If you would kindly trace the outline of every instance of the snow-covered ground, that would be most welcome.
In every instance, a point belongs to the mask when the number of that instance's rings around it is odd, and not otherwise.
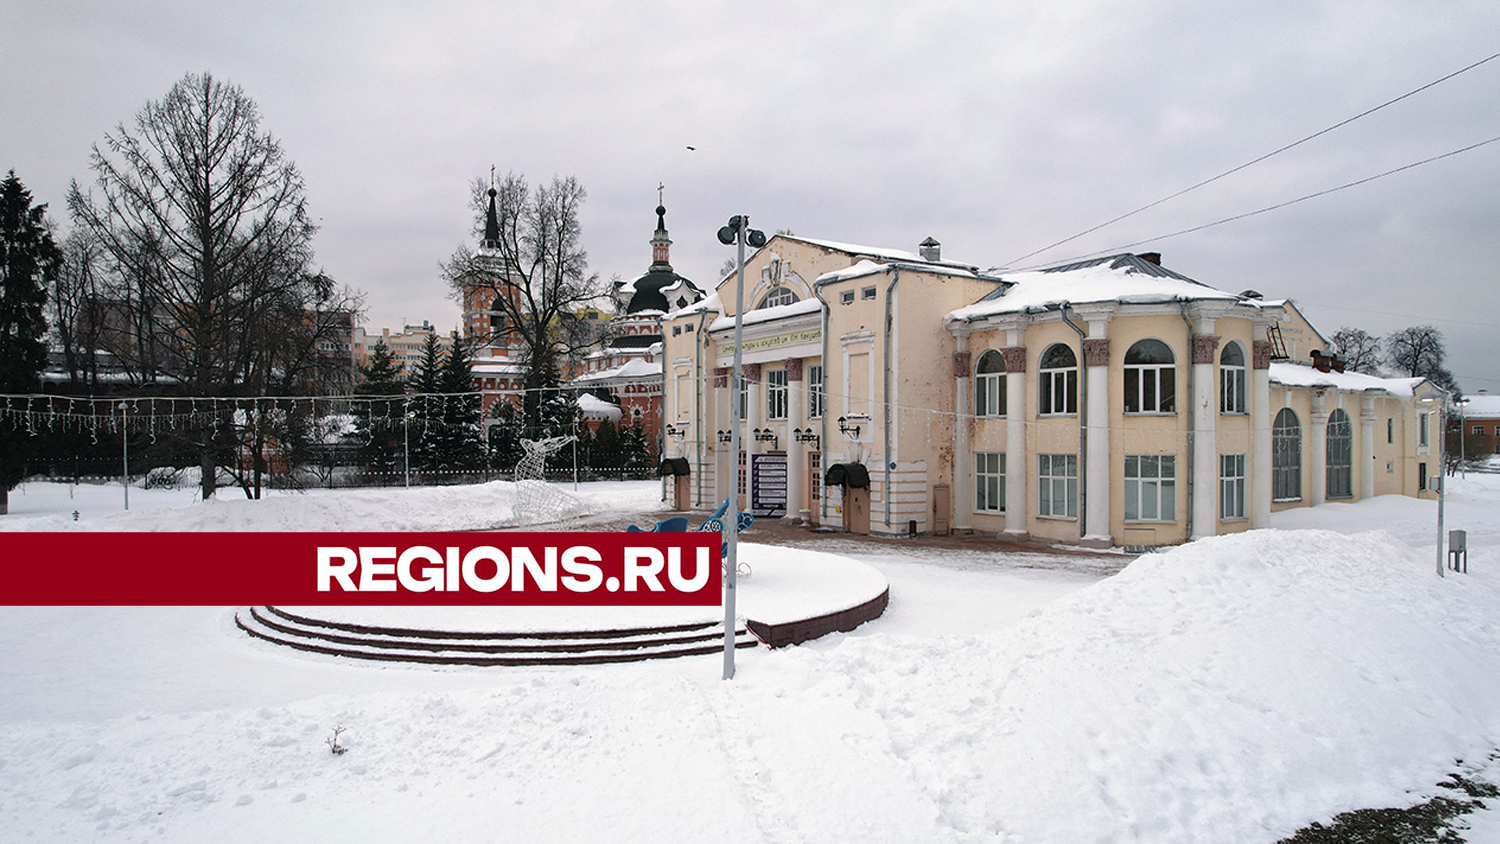
[[[737,679],[721,682],[718,656],[621,666],[500,670],[359,665],[280,650],[237,633],[228,608],[0,608],[0,841],[786,841],[1269,842],[1345,809],[1416,803],[1461,759],[1482,762],[1500,740],[1500,475],[1453,480],[1446,511],[1448,526],[1470,530],[1470,575],[1435,576],[1436,504],[1396,497],[1277,513],[1272,530],[1207,540],[1138,560],[1114,577],[1016,564],[1003,554],[935,550],[918,541],[839,545],[890,580],[892,600],[887,616],[858,630],[786,650],[739,652]],[[121,488],[30,484],[14,491],[0,530],[447,530],[511,525],[509,486],[272,495],[268,500],[193,503],[191,493],[131,490],[131,512],[120,513]],[[645,483],[584,485],[590,512],[652,519],[661,487]],[[1471,840],[1498,840],[1500,821],[1478,815]],[[325,742],[339,725],[349,752],[335,757]],[[748,543],[741,552],[748,563],[778,550]]]

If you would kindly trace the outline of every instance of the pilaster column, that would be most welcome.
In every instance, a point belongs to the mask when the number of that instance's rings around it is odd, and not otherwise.
[[[1264,341],[1253,341],[1252,348],[1251,412],[1253,419],[1253,437],[1249,485],[1251,526],[1256,529],[1268,528],[1270,524],[1272,493],[1272,421],[1269,388],[1269,366],[1272,350],[1271,343]]]
[[[974,490],[975,486],[972,476],[972,444],[971,439],[972,417],[971,399],[973,392],[971,354],[969,348],[970,336],[968,331],[955,331],[955,352],[953,357],[954,421],[953,489],[951,497],[953,510],[952,519],[953,531],[963,533],[971,532]]]
[[[1215,401],[1215,389],[1214,366],[1221,337],[1210,333],[1195,334],[1191,339],[1193,376],[1192,414],[1193,422],[1193,490],[1191,503],[1192,539],[1210,536],[1217,534],[1218,515],[1216,505],[1218,451],[1216,437],[1217,407]],[[1200,329],[1213,330],[1213,320],[1199,319]]]
[[[748,475],[751,465],[751,455],[759,453],[760,448],[752,433],[755,428],[761,427],[759,394],[761,378],[761,364],[742,364],[742,372],[746,387],[746,415],[742,424],[741,439],[746,455],[745,471]],[[748,495],[751,485],[747,478],[745,487]]]
[[[1325,405],[1325,389],[1314,388],[1311,397],[1309,449],[1311,453],[1310,499],[1309,504],[1315,506],[1324,503],[1326,499],[1326,435],[1327,413]]]
[[[1374,497],[1376,471],[1375,438],[1376,419],[1375,410],[1375,395],[1370,392],[1365,392],[1361,394],[1360,411],[1360,451],[1357,465],[1361,466],[1360,481],[1360,500],[1366,500]]]
[[[1006,366],[1006,389],[1007,393],[1006,422],[1007,439],[1006,454],[1006,505],[1005,532],[1010,535],[1027,536],[1027,523],[1028,481],[1032,474],[1027,450],[1026,347],[1019,345],[1022,331],[1010,330],[1009,338],[1010,345],[1001,350]]]
[[[1089,337],[1081,342],[1087,373],[1087,387],[1088,403],[1085,434],[1087,451],[1086,487],[1087,491],[1085,539],[1113,544],[1111,529],[1111,499],[1110,478],[1112,461],[1109,433],[1110,412],[1113,405],[1109,390],[1110,343],[1105,334],[1105,323],[1089,321]]]
[[[803,425],[804,388],[803,362],[801,358],[791,358],[784,361],[788,384],[788,407],[785,436],[787,460],[787,506],[783,521],[790,524],[806,524],[810,515],[806,509],[805,496],[806,474],[806,444],[796,441],[792,433],[794,426],[799,428]]]

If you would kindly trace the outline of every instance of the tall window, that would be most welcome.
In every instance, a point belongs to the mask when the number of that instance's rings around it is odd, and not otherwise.
[[[1329,415],[1326,439],[1326,497],[1331,498],[1345,498],[1352,497],[1352,426],[1348,415],[1343,409],[1336,409]]]
[[[1006,411],[1005,366],[1003,357],[997,350],[988,350],[980,358],[976,368],[975,383],[975,400],[974,411],[976,416],[1004,416]]]
[[[807,366],[808,400],[808,418],[822,418],[824,410],[824,368],[821,364]]]
[[[1078,369],[1076,354],[1066,344],[1054,344],[1043,352],[1039,364],[1038,415],[1077,413]]]
[[[1136,521],[1176,521],[1175,487],[1175,455],[1126,455],[1125,460],[1125,494],[1124,519]]]
[[[1419,447],[1427,447],[1429,444],[1429,419],[1428,414],[1419,410],[1418,415],[1418,443]]]
[[[1394,433],[1393,418],[1387,418],[1387,440],[1388,444],[1394,444]],[[1497,428],[1497,435],[1500,435],[1500,428]]]
[[[1272,441],[1272,491],[1274,500],[1297,500],[1301,498],[1301,434],[1299,418],[1290,408],[1284,408],[1278,414],[1273,424]]]
[[[1221,382],[1221,414],[1246,414],[1246,387],[1245,378],[1246,374],[1244,353],[1239,343],[1231,341],[1225,347],[1221,354],[1220,364]]]
[[[1169,347],[1163,342],[1153,339],[1143,339],[1132,345],[1126,353],[1124,372],[1124,408],[1126,413],[1175,413],[1175,358]]]
[[[744,420],[748,418],[748,406],[749,388],[747,380],[741,377],[739,384],[737,408],[739,419]]]
[[[1005,511],[1005,481],[1006,459],[1005,453],[975,453],[975,488],[974,507],[975,511],[1000,512]]]
[[[787,418],[788,410],[788,372],[784,370],[767,371],[766,396],[767,420],[783,420]]]
[[[1221,520],[1246,519],[1246,454],[1226,454],[1220,456],[1220,490]]]
[[[1078,471],[1077,454],[1038,454],[1039,517],[1077,518]]]
[[[786,287],[777,287],[767,293],[756,307],[756,309],[763,309],[798,302],[799,298],[794,291]]]

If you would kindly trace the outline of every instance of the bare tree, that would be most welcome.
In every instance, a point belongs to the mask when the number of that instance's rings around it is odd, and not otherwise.
[[[1392,368],[1411,377],[1424,377],[1456,396],[1460,393],[1453,375],[1444,367],[1445,349],[1441,331],[1431,326],[1417,326],[1403,329],[1393,333],[1386,338],[1387,362]]]
[[[1346,371],[1376,374],[1381,360],[1380,356],[1381,340],[1358,328],[1340,327],[1333,335],[1331,339],[1333,350],[1345,363]]]
[[[557,388],[561,363],[596,341],[575,315],[580,308],[595,303],[604,294],[597,274],[589,274],[578,215],[587,191],[573,178],[554,177],[549,185],[531,190],[522,176],[511,173],[491,189],[478,179],[473,186],[473,200],[481,246],[477,251],[462,245],[441,268],[455,298],[468,310],[477,305],[491,313],[492,337],[474,340],[503,340],[516,347],[526,368],[524,409],[527,430],[539,430],[543,392]]]
[[[243,90],[202,73],[186,75],[160,100],[146,103],[130,128],[121,123],[90,156],[99,197],[73,183],[67,200],[76,222],[90,232],[117,267],[137,353],[149,380],[160,366],[194,396],[241,395],[253,391],[274,365],[263,346],[278,335],[272,315],[300,311],[318,296],[309,267],[314,227],[308,218],[302,178],[275,138],[261,130],[259,109]],[[205,424],[197,434],[204,498],[214,494],[215,443],[225,419]]]

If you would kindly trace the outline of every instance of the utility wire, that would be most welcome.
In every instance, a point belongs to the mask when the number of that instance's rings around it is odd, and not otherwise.
[[[1196,232],[1227,223],[1255,216],[1366,183],[1426,164],[1450,157],[1499,141],[1500,135],[1474,144],[1361,179],[1256,210],[1236,215],[1171,233],[1144,239],[1075,257],[1069,260],[1080,260],[1122,251],[1144,244]],[[1032,269],[1045,265],[1036,265],[1032,267],[1024,267],[1014,271]]]
[[[1245,163],[1158,200],[1010,261],[1010,266],[1155,207],[1289,150],[1426,90],[1486,63],[1500,57],[1499,52],[1472,64],[1305,137]]]

